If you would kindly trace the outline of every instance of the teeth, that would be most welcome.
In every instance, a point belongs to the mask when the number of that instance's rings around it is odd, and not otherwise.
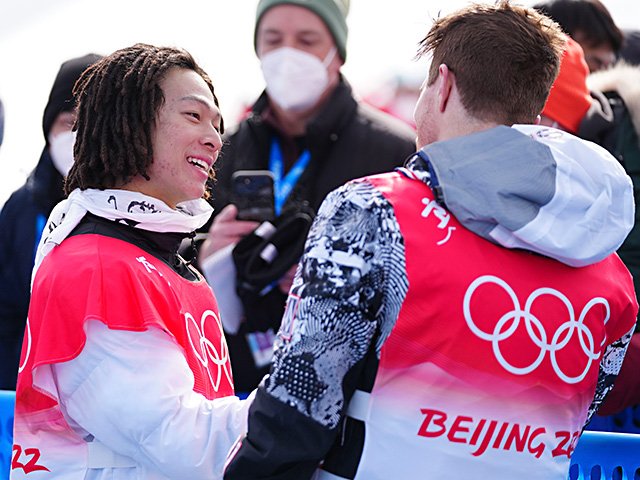
[[[201,160],[190,157],[189,156],[188,161],[191,163],[206,171],[208,170],[208,167],[207,163]]]

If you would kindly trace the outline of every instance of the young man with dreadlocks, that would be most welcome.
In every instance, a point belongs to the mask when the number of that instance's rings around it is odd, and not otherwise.
[[[75,86],[77,105],[75,161],[66,182],[68,198],[53,209],[38,248],[34,270],[32,296],[22,352],[17,389],[12,479],[31,478],[36,470],[39,478],[72,479],[134,478],[157,479],[220,479],[225,456],[234,440],[246,427],[246,403],[235,398],[228,354],[213,293],[202,277],[176,254],[180,241],[208,220],[212,210],[203,197],[220,148],[223,123],[211,80],[186,51],[140,44],[114,52],[88,69]]]

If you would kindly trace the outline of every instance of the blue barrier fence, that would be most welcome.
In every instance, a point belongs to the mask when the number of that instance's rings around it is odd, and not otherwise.
[[[595,414],[585,429],[592,431],[617,432],[622,433],[631,433],[640,434],[640,405],[636,405],[613,415],[601,417]]]
[[[612,432],[584,431],[572,456],[569,476],[569,480],[640,480],[640,435],[635,434]],[[8,479],[11,459],[12,447],[14,407],[15,401],[15,392],[9,391],[0,391],[0,480]]]
[[[0,391],[0,479],[4,480],[9,478],[9,471],[11,463],[13,432],[14,409],[15,399],[15,392],[11,391]]]
[[[569,480],[640,480],[640,435],[624,433],[584,431],[572,456],[569,476]]]

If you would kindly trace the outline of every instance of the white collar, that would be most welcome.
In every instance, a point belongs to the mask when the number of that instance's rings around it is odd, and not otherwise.
[[[193,231],[203,226],[210,219],[213,209],[203,198],[180,203],[174,210],[162,201],[138,192],[116,189],[89,189],[83,190],[75,189],[68,197],[57,205],[50,214],[37,249],[32,278],[32,283],[36,272],[45,256],[57,245],[63,241],[80,222],[87,212],[106,219],[126,224],[135,228],[157,232],[175,232],[184,233]]]

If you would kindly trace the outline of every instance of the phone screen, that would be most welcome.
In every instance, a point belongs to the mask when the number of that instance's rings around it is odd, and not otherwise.
[[[265,170],[242,170],[234,173],[232,177],[232,201],[238,209],[237,219],[259,221],[271,220],[275,217],[274,210],[274,178],[272,172]]]

